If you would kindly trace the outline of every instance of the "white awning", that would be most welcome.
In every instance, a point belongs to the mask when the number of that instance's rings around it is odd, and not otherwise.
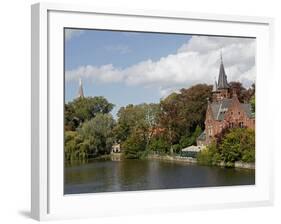
[[[197,152],[201,151],[202,148],[199,146],[191,146],[184,148],[180,151],[185,152]]]

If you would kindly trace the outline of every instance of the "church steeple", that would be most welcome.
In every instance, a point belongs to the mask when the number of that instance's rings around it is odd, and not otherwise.
[[[220,57],[221,60],[219,73],[218,84],[218,89],[228,89],[229,87],[227,80],[227,77],[225,71],[223,62],[222,57],[222,51]]]
[[[216,79],[215,81],[214,79],[214,83],[212,92],[217,92],[218,88]]]
[[[214,85],[213,85],[212,98],[214,102],[217,101],[219,101],[225,99],[229,99],[230,97],[230,87],[227,81],[227,77],[225,71],[222,56],[222,52],[220,55],[220,66],[219,73],[218,82],[215,81]]]
[[[80,77],[79,80],[79,87],[78,94],[77,98],[84,98],[84,94],[83,89],[82,79]]]

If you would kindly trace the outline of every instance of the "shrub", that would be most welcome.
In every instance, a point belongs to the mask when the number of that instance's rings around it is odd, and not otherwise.
[[[160,137],[158,138],[152,138],[150,143],[149,146],[149,150],[153,152],[156,152],[158,154],[163,154],[168,152],[170,148],[169,144],[168,143],[164,138]]]
[[[221,156],[219,152],[215,143],[213,142],[207,147],[201,151],[197,154],[197,160],[199,164],[206,165],[215,165],[219,164],[221,160]]]
[[[254,162],[255,160],[255,134],[254,130],[249,129],[235,128],[236,129],[231,129],[223,138],[221,143],[219,147],[220,148],[222,160],[226,163],[233,163],[237,161],[250,162]]]

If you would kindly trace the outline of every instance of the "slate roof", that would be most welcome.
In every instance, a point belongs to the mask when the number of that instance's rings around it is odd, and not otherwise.
[[[228,109],[231,104],[232,100],[233,99],[224,99],[218,102],[215,102],[211,104],[211,108],[213,113],[213,116],[215,120],[223,120],[224,118],[224,116]]]
[[[207,140],[206,139],[206,134],[205,129],[198,137],[197,139],[203,141]]]
[[[218,84],[218,89],[224,89],[229,88],[228,81],[227,83],[227,78],[224,67],[223,62],[221,61],[219,73]]]
[[[251,118],[254,117],[254,116],[251,110],[251,105],[249,104],[241,104],[242,108],[243,108],[247,115],[247,116]]]
[[[210,104],[214,119],[220,121],[224,119],[225,114],[230,106],[232,102],[232,99],[224,99],[218,102],[214,102]],[[251,106],[250,104],[240,104],[243,110],[246,112],[247,116],[251,118],[252,117]]]

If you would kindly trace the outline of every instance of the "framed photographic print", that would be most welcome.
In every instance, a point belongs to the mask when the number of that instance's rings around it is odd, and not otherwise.
[[[109,9],[98,9],[89,7],[40,3],[32,6],[32,204],[32,216],[39,220],[66,218],[107,216],[210,208],[255,206],[271,204],[273,200],[272,181],[273,181],[271,136],[267,131],[272,123],[267,98],[270,94],[272,67],[272,19],[240,16],[213,15],[196,13]]]

